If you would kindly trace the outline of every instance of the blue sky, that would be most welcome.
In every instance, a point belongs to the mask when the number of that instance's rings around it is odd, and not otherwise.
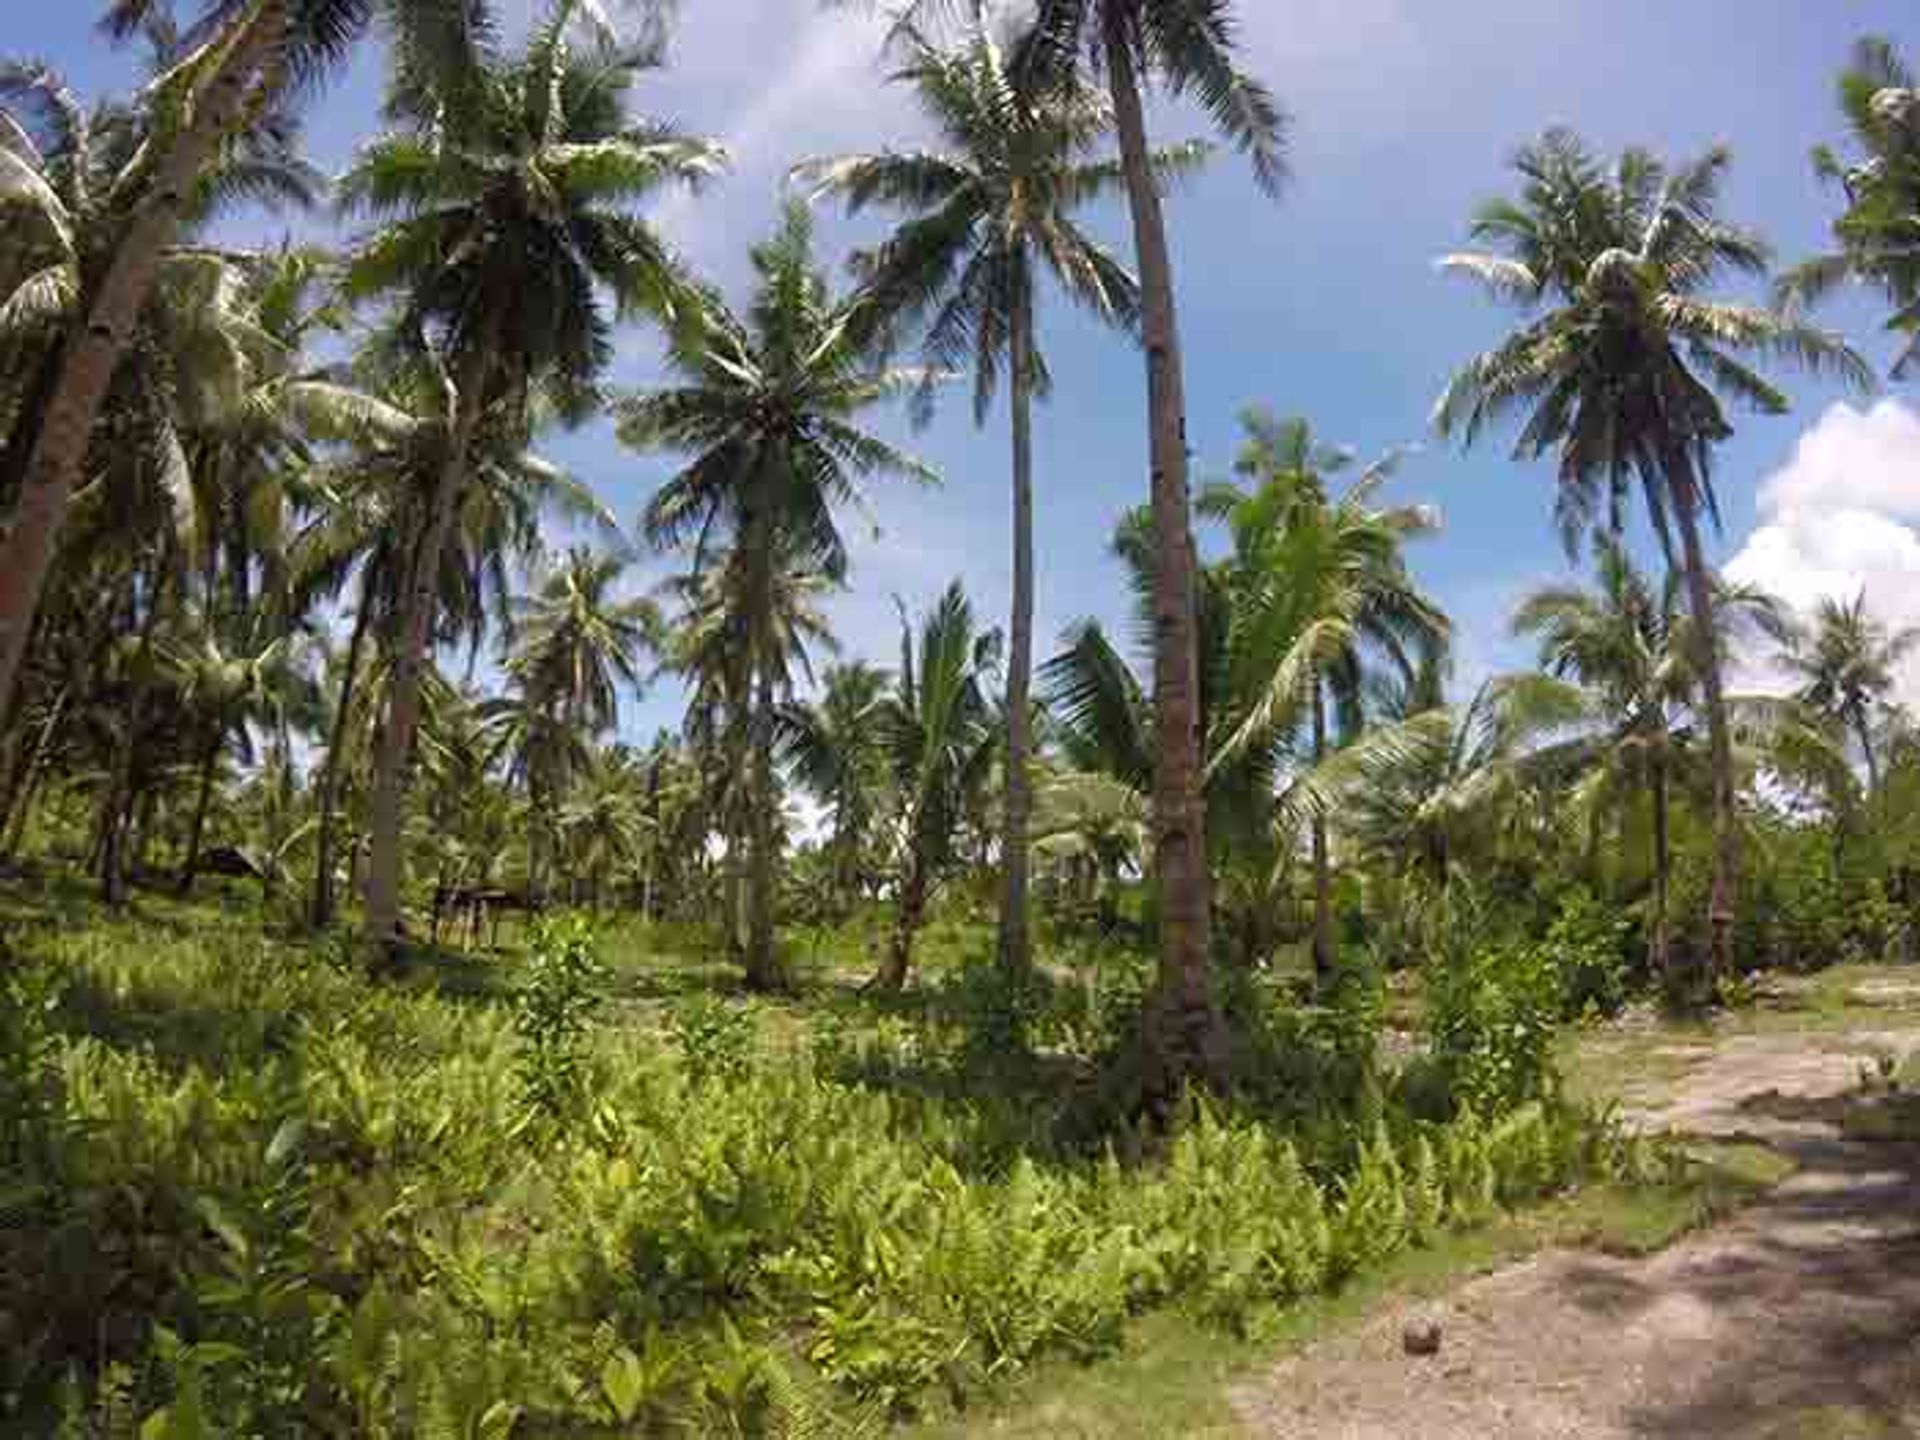
[[[1506,187],[1505,162],[1515,145],[1550,124],[1569,124],[1606,149],[1637,142],[1678,157],[1724,141],[1737,155],[1726,213],[1759,228],[1788,260],[1819,248],[1835,202],[1810,176],[1809,147],[1838,136],[1832,81],[1856,35],[1883,33],[1920,58],[1920,20],[1908,4],[1789,0],[1560,0],[1479,0],[1456,6],[1421,0],[1242,0],[1246,58],[1295,114],[1294,182],[1277,205],[1225,154],[1171,205],[1197,482],[1231,464],[1243,406],[1309,415],[1324,438],[1368,453],[1423,442],[1395,484],[1401,497],[1437,503],[1447,529],[1417,552],[1417,570],[1457,618],[1464,677],[1525,660],[1503,631],[1516,596],[1568,568],[1550,524],[1550,474],[1510,462],[1503,436],[1464,456],[1430,440],[1425,417],[1448,370],[1496,338],[1513,318],[1468,285],[1436,274],[1433,257],[1460,245],[1472,206]],[[796,159],[923,139],[908,96],[882,84],[875,22],[803,0],[682,0],[671,65],[643,95],[646,108],[726,141],[734,155],[729,177],[697,200],[664,203],[656,219],[696,265],[738,292],[748,246],[772,225],[782,176]],[[1785,420],[1742,417],[1719,462],[1728,531],[1718,551],[1739,572],[1801,600],[1862,585],[1887,616],[1920,622],[1920,421],[1896,399],[1831,411],[1839,396],[1823,385],[1789,376],[1798,410]],[[1038,425],[1041,643],[1079,616],[1123,614],[1123,587],[1104,549],[1115,516],[1146,494],[1142,365],[1134,350],[1055,303],[1041,321],[1057,388]],[[847,651],[888,658],[895,648],[894,594],[917,606],[959,574],[986,613],[1003,613],[1009,572],[1004,417],[977,431],[960,391],[931,428],[915,436],[897,416],[881,423],[944,472],[940,491],[876,490],[871,531],[857,517],[853,591],[834,605]],[[125,83],[129,65],[90,30],[91,5],[18,5],[4,47],[51,60],[90,93]],[[630,524],[668,466],[623,452],[602,427],[546,442]],[[337,170],[376,120],[380,58],[372,48],[310,108],[309,139],[317,160]],[[665,681],[623,719],[630,734],[678,722],[679,694]],[[1824,315],[1884,362],[1873,306],[1853,300]],[[624,337],[617,378],[640,385],[656,373],[656,343],[635,331]],[[1196,115],[1170,104],[1154,117],[1164,139],[1205,133]],[[821,233],[831,256],[875,230],[833,221]],[[1096,212],[1091,226],[1125,250],[1124,214]]]

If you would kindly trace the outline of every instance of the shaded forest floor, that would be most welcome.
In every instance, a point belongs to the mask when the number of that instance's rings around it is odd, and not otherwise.
[[[1450,1440],[1454,1437],[1888,1437],[1920,1434],[1920,1102],[1906,1087],[1920,1068],[1920,977],[1909,971],[1846,966],[1813,979],[1775,982],[1752,1010],[1694,1031],[1634,1019],[1584,1037],[1571,1068],[1578,1086],[1619,1096],[1630,1120],[1712,1142],[1762,1146],[1792,1167],[1791,1175],[1736,1217],[1644,1258],[1556,1246],[1427,1300],[1396,1295],[1358,1323],[1293,1353],[1234,1388],[1231,1402],[1245,1433],[1257,1436]],[[1415,1315],[1442,1325],[1442,1348],[1429,1358],[1407,1356],[1402,1332]]]

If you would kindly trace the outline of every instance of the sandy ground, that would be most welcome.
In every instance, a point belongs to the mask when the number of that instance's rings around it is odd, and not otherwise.
[[[1443,1346],[1427,1359],[1403,1354],[1404,1309],[1393,1309],[1290,1358],[1232,1397],[1251,1435],[1306,1440],[1541,1440],[1547,1437],[1767,1437],[1771,1440],[1865,1440],[1920,1435],[1920,1147],[1842,1140],[1837,1097],[1857,1086],[1871,1057],[1920,1049],[1920,1030],[1738,1036],[1685,1049],[1693,1068],[1677,1081],[1620,1076],[1629,1116],[1648,1127],[1760,1139],[1790,1155],[1801,1167],[1788,1181],[1738,1218],[1641,1261],[1557,1250],[1467,1284],[1443,1302],[1418,1307],[1443,1325]]]

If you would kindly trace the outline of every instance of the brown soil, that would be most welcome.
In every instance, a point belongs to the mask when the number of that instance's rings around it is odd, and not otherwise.
[[[1861,1032],[1749,1035],[1689,1048],[1690,1073],[1666,1086],[1622,1075],[1629,1116],[1650,1128],[1761,1139],[1797,1161],[1797,1173],[1737,1219],[1641,1261],[1557,1250],[1467,1284],[1439,1305],[1418,1307],[1444,1327],[1439,1353],[1420,1359],[1403,1353],[1404,1306],[1288,1359],[1233,1398],[1250,1434],[1291,1440],[1544,1440],[1548,1437],[1767,1437],[1772,1440],[1861,1440],[1920,1435],[1920,1146],[1842,1140],[1840,1120],[1874,1057],[1920,1049],[1920,1031]]]

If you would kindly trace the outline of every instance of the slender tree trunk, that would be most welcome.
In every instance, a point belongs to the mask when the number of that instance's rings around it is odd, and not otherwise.
[[[4,801],[0,801],[0,830],[7,838],[0,846],[0,856],[10,856],[24,827],[23,817],[30,804],[50,755],[53,738],[67,706],[71,688],[64,687],[55,695],[31,748],[23,748],[9,774],[9,787]]]
[[[1653,913],[1651,918],[1649,942],[1649,972],[1656,977],[1665,976],[1669,961],[1669,901],[1671,870],[1670,813],[1669,783],[1664,755],[1656,754],[1652,760],[1651,793],[1653,836]]]
[[[201,855],[205,824],[210,806],[221,743],[221,737],[217,731],[202,756],[198,780],[196,804],[190,829],[187,853],[178,881],[179,893],[184,896],[192,891]]]
[[[1316,985],[1324,994],[1331,986],[1336,976],[1337,958],[1333,919],[1332,885],[1328,828],[1325,815],[1315,815],[1311,823],[1311,839],[1314,893],[1313,952]],[[1325,760],[1327,744],[1325,700],[1321,684],[1315,680],[1312,699],[1312,740],[1315,765]]]
[[[1034,616],[1033,453],[1032,441],[1033,317],[1031,275],[1022,272],[1010,325],[1010,390],[1013,510],[1013,580],[1006,696],[1007,723],[1004,808],[1001,850],[1002,880],[997,951],[1000,967],[1009,975],[1025,974],[1030,965],[1028,906],[1030,851],[1031,778],[1030,773],[1031,723],[1030,702]]]
[[[1739,842],[1734,763],[1717,640],[1712,576],[1701,539],[1693,470],[1686,456],[1675,447],[1669,461],[1673,509],[1682,537],[1686,584],[1695,628],[1696,662],[1699,669],[1708,730],[1712,788],[1713,858],[1708,917],[1710,937],[1707,986],[1732,972],[1739,857]]]
[[[364,645],[370,630],[375,582],[373,561],[369,561],[361,579],[361,592],[345,660],[338,703],[329,734],[327,749],[320,773],[317,796],[316,863],[309,918],[312,929],[323,929],[332,923],[336,899],[333,873],[338,801]]]
[[[777,803],[772,754],[774,713],[771,674],[763,674],[757,684],[752,718],[750,800],[748,821],[747,944],[745,959],[746,980],[750,989],[765,991],[779,988],[781,978],[775,952],[775,851],[778,839],[774,813]]]
[[[1880,791],[1878,760],[1872,740],[1869,716],[1863,707],[1855,711],[1855,726],[1862,748],[1867,777],[1867,796],[1870,801]]]
[[[170,545],[162,551],[152,581],[145,614],[141,617],[129,689],[124,734],[119,738],[110,774],[100,857],[100,874],[103,902],[115,909],[124,904],[127,833],[135,797],[134,781],[140,732],[144,723],[148,694],[147,673],[151,666],[154,636],[166,597],[171,588],[176,555]]]
[[[1151,169],[1141,96],[1132,52],[1115,18],[1104,36],[1108,75],[1136,242],[1149,396],[1152,517],[1157,541],[1153,596],[1156,759],[1153,798],[1154,866],[1158,905],[1160,976],[1147,1034],[1146,1081],[1151,1100],[1170,1102],[1190,1077],[1218,1085],[1226,1080],[1226,1037],[1210,970],[1210,904],[1204,805],[1195,553],[1190,528],[1183,375],[1172,274],[1160,195]]]
[[[239,28],[149,182],[149,188],[124,228],[85,316],[63,339],[59,374],[39,419],[23,482],[0,551],[0,714],[5,712],[16,683],[32,625],[74,485],[85,462],[95,420],[150,293],[164,253],[175,240],[198,179],[225,136],[246,115],[250,89],[274,63],[286,29],[285,0],[268,0]]]
[[[544,785],[529,775],[529,809],[527,890],[530,897],[544,902],[548,889],[548,825],[552,808]]]
[[[37,765],[21,788],[6,823],[7,827],[4,839],[0,841],[0,861],[10,861],[17,856],[24,842],[34,806],[38,799],[44,779],[44,770]]]
[[[378,741],[371,810],[370,845],[365,894],[367,937],[376,945],[392,945],[402,940],[401,905],[405,860],[403,842],[405,792],[418,719],[420,678],[427,662],[436,611],[440,570],[465,486],[471,444],[484,407],[494,336],[489,326],[470,338],[448,401],[449,430],[448,445],[423,539],[415,554],[391,678],[386,719]]]
[[[874,980],[874,987],[880,991],[897,992],[903,988],[910,971],[914,942],[924,922],[928,898],[928,878],[926,868],[916,847],[910,851],[894,927],[882,965]]]

